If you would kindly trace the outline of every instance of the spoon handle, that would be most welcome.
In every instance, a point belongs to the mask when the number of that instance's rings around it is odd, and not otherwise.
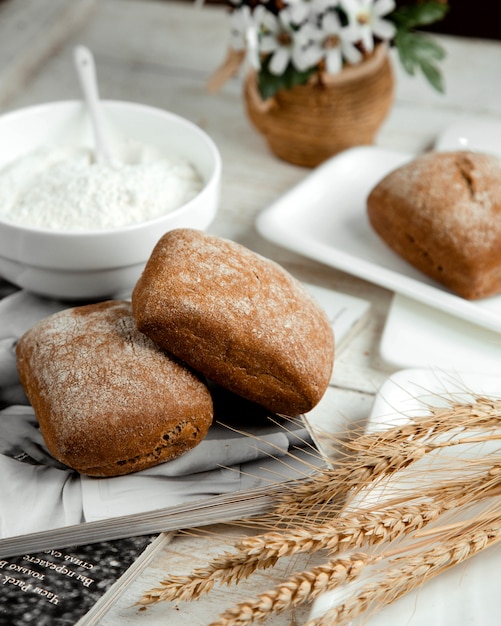
[[[111,153],[110,149],[104,128],[102,110],[99,98],[96,70],[93,56],[89,49],[83,46],[77,46],[74,51],[74,60],[84,96],[90,115],[95,138],[95,151],[96,161],[101,162],[106,161],[111,163]]]

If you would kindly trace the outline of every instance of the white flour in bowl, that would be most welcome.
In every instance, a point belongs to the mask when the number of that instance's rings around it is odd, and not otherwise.
[[[0,171],[0,219],[19,225],[62,231],[103,230],[146,221],[177,209],[198,194],[204,185],[200,175],[190,163],[182,159],[167,158],[152,146],[134,143],[115,146],[116,164],[96,163],[92,150],[78,147],[61,147],[36,151],[19,159]]]

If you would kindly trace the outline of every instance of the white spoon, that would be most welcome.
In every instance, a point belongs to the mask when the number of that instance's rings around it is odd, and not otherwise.
[[[97,162],[107,162],[111,163],[111,154],[110,145],[105,130],[105,126],[103,120],[102,108],[99,97],[95,65],[93,56],[89,49],[83,46],[77,46],[74,51],[74,60],[84,96],[90,115],[94,133],[95,143],[95,157]]]

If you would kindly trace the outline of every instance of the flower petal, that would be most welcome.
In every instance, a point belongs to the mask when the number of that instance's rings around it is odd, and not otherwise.
[[[341,50],[338,48],[332,48],[327,52],[326,57],[326,69],[329,74],[336,74],[340,72],[342,68],[342,59]]]
[[[367,52],[372,52],[374,48],[374,40],[372,32],[371,27],[367,25],[366,27],[365,25],[360,27],[361,41],[364,47]]]
[[[378,18],[374,18],[372,25],[372,29],[373,33],[382,39],[389,40],[393,38],[396,32],[396,26],[391,22]]]
[[[344,41],[357,42],[361,41],[363,36],[360,25],[358,24],[350,24],[342,28],[341,35]]]
[[[317,12],[321,13],[330,8],[333,8],[339,5],[339,0],[313,0],[313,4],[315,9],[317,9]]]
[[[279,47],[273,55],[271,61],[269,65],[269,69],[272,74],[277,75],[282,75],[284,72],[289,62],[290,58],[290,53],[289,49],[283,47]]]
[[[277,33],[280,29],[278,20],[275,15],[267,10],[263,12],[262,11],[260,16],[261,20],[261,24],[263,28],[267,31],[271,33]]]
[[[396,4],[394,0],[376,0],[373,6],[372,12],[374,16],[380,17],[388,14],[392,12],[395,8]]]
[[[342,48],[342,52],[344,57],[349,63],[353,64],[357,64],[361,62],[363,58],[363,56],[359,49],[354,46],[351,42],[345,41],[342,40],[341,46]]]
[[[302,49],[295,48],[292,53],[292,61],[295,67],[300,71],[304,71],[318,64],[318,62],[323,58],[323,53],[319,46],[312,45]]]
[[[331,12],[327,12],[324,16],[322,20],[322,28],[326,35],[335,35],[339,34],[341,29],[341,25],[339,17],[337,13]]]
[[[303,22],[308,16],[310,12],[310,8],[309,3],[303,2],[299,2],[289,6],[288,9],[290,16],[290,21],[296,24]]]
[[[350,18],[350,20],[360,11],[362,7],[359,0],[341,0],[340,4],[341,4],[348,14]]]
[[[259,47],[260,51],[266,54],[269,53],[274,52],[279,46],[278,42],[275,36],[271,35],[263,35],[260,40]]]

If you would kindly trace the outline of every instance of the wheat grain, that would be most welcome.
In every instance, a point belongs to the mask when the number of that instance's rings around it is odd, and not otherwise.
[[[141,600],[140,604],[148,604],[160,601],[184,600],[193,600],[210,591],[216,581],[229,585],[247,578],[258,569],[263,569],[274,566],[279,558],[305,552],[312,553],[325,549],[333,553],[340,547],[344,550],[357,548],[365,543],[372,545],[392,540],[413,530],[417,530],[439,517],[442,512],[448,508],[439,504],[431,503],[385,510],[381,512],[359,512],[349,518],[341,518],[321,525],[288,530],[283,533],[268,533],[241,541],[236,547],[237,552],[223,555],[213,560],[205,567],[196,569],[186,576],[170,576],[161,581],[161,587],[149,591]]]
[[[265,619],[274,613],[296,606],[339,584],[356,580],[362,571],[383,559],[391,559],[376,578],[335,610],[331,617],[343,624],[367,611],[384,605],[431,577],[498,540],[501,533],[499,527],[486,528],[485,524],[499,517],[500,503],[492,500],[501,491],[501,455],[491,453],[480,458],[454,463],[450,458],[446,466],[433,471],[426,463],[425,474],[419,474],[418,462],[431,452],[474,442],[500,440],[501,433],[492,431],[501,427],[501,401],[478,397],[471,403],[453,403],[444,408],[431,407],[428,415],[382,432],[360,435],[351,440],[339,443],[339,458],[333,460],[332,466],[281,490],[274,510],[254,523],[256,528],[273,528],[271,532],[239,540],[233,553],[226,553],[186,576],[170,576],[143,597],[142,604],[166,600],[190,600],[212,590],[215,583],[226,584],[238,583],[258,569],[273,567],[280,558],[304,552],[311,553],[325,550],[331,554],[377,547],[371,554],[358,554],[351,559],[338,557],[321,566],[294,574],[286,581],[252,601],[245,602],[228,611],[212,626],[240,626]],[[477,524],[485,523],[481,530],[462,521],[437,524],[445,514],[468,510],[472,503],[491,503],[495,513],[472,519]],[[381,498],[371,507],[360,508],[360,503],[373,489]],[[411,469],[415,473],[405,490],[397,480]],[[339,622],[322,621],[315,625]],[[408,576],[408,581],[402,582],[401,576]]]
[[[274,566],[278,560],[277,556],[268,557],[261,555],[253,561],[244,553],[238,554],[224,555],[215,559],[205,567],[196,569],[188,575],[171,575],[160,582],[161,587],[150,590],[140,599],[139,604],[145,605],[161,601],[183,601],[196,599],[210,591],[217,580],[229,585],[247,578],[257,569],[264,569]]]
[[[376,433],[364,434],[347,441],[332,438],[332,446],[342,458],[331,460],[332,467],[321,470],[292,489],[285,491],[273,514],[278,518],[291,519],[304,517],[305,513],[311,515],[316,511],[321,512],[326,505],[339,511],[347,493],[353,494],[379,478],[390,475],[414,464],[430,452],[439,448],[461,445],[467,442],[463,439],[443,439],[444,436],[464,432],[470,433],[495,428],[501,426],[501,399],[477,397],[473,403],[462,404],[455,402],[446,407],[430,407],[430,414]],[[501,433],[485,434],[485,440],[501,439]]]
[[[410,556],[400,557],[392,560],[389,567],[383,568],[378,580],[371,581],[345,601],[327,611],[323,616],[309,621],[305,626],[342,626],[350,623],[355,619],[375,612],[398,599],[444,571],[468,559],[501,540],[501,520],[498,514],[489,527],[474,528],[468,532],[462,532],[438,545]]]
[[[296,574],[274,588],[262,594],[254,601],[244,602],[225,612],[217,621],[209,626],[241,626],[262,621],[273,614],[279,613],[287,609],[294,608],[305,602],[315,598],[338,585],[346,584],[358,578],[365,567],[372,562],[372,558],[365,554],[355,554],[349,558],[333,560],[327,563]]]
[[[311,554],[325,549],[332,555],[338,550],[353,550],[365,545],[375,545],[392,542],[402,536],[421,529],[437,519],[451,508],[470,505],[480,498],[492,493],[498,487],[499,473],[496,466],[487,469],[475,480],[456,479],[427,493],[428,501],[423,501],[422,494],[418,494],[418,503],[403,503],[398,506],[380,505],[377,511],[356,509],[346,515],[321,524],[312,524],[279,532],[271,532],[242,539],[235,546],[235,552],[221,555],[202,568],[197,568],[188,575],[166,577],[161,583],[162,587],[151,590],[141,601],[142,605],[162,601],[178,600],[182,601],[195,599],[210,591],[216,581],[229,585],[247,578],[258,569],[273,567],[280,558],[306,552]]]

